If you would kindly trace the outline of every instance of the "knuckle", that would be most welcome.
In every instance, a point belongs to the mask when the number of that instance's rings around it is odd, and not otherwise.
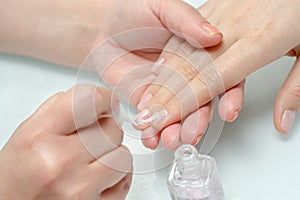
[[[44,188],[51,188],[58,181],[62,174],[72,161],[72,160],[76,159],[76,155],[74,153],[71,157],[69,153],[59,155],[57,154],[58,150],[52,150],[57,149],[61,146],[65,145],[66,146],[72,146],[65,143],[68,141],[54,141],[54,138],[52,136],[43,134],[37,134],[32,137],[31,142],[28,142],[25,144],[23,146],[24,151],[29,151],[33,158],[32,160],[34,165],[38,170],[34,172],[36,176],[41,182],[41,186]],[[66,152],[70,150],[64,149]]]
[[[187,62],[183,62],[181,66],[178,68],[177,69],[177,73],[178,73],[184,78],[189,81],[190,80],[191,80],[198,74],[194,67],[188,63]]]
[[[195,48],[191,46],[191,45],[186,42],[183,42],[180,46],[178,50],[177,49],[177,54],[181,57],[188,57],[195,49]]]
[[[211,96],[212,97],[213,97],[225,91],[225,88],[223,80],[217,67],[213,66],[209,66],[205,68],[204,68],[196,78],[196,83],[201,87],[202,87],[206,88]]]
[[[289,92],[292,98],[297,99],[299,102],[300,104],[300,85],[292,85],[291,87],[290,85]]]
[[[164,105],[171,97],[172,99],[172,96],[176,94],[174,92],[172,88],[172,87],[165,84],[164,86],[163,84],[160,90],[158,95],[157,93],[149,102],[151,103],[149,105],[155,106],[156,105]]]
[[[109,90],[106,88],[102,87],[98,87],[94,85],[85,84],[81,84],[74,87],[73,94],[73,98],[79,99],[77,100],[80,102],[96,102],[100,101],[100,102],[107,98],[109,95],[110,97]]]

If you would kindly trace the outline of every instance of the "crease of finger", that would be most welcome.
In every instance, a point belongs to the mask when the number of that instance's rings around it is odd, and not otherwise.
[[[260,66],[262,66],[266,63],[273,61],[272,58],[266,60],[262,59],[253,59],[257,53],[255,48],[248,51],[242,51],[239,49],[243,48],[244,42],[236,41],[227,51],[214,60],[214,62],[203,69],[200,75],[195,78],[174,97],[168,101],[165,105],[161,105],[168,113],[165,120],[164,126],[167,126],[177,121],[182,119],[201,106],[207,103],[220,94],[242,81],[247,76]],[[239,67],[243,65],[243,68]],[[152,105],[148,105],[149,108]]]
[[[177,49],[168,44],[163,53],[165,55],[164,66],[161,71],[158,77],[154,82],[145,92],[141,99],[144,105],[139,107],[139,111],[146,107],[147,104],[151,104],[151,100],[148,98],[146,103],[143,101],[146,97],[151,95],[151,99],[159,96],[160,102],[154,100],[156,104],[159,103],[163,104],[168,99],[170,94],[166,95],[166,98],[161,97],[162,94],[168,94],[165,92],[158,92],[166,86],[170,88],[173,93],[175,93],[183,88],[184,84],[178,81],[178,76],[181,80],[185,80],[186,76],[188,81],[195,77],[204,67],[211,63],[213,59],[223,54],[226,49],[231,47],[237,39],[236,39],[234,35],[229,36],[225,41],[215,47],[212,47],[204,49],[196,49],[189,44],[185,41],[178,39],[178,37],[175,38]],[[172,42],[172,39],[169,40]],[[182,74],[182,76],[178,75]],[[228,33],[225,34],[228,35]]]
[[[166,126],[174,122],[169,121],[171,116],[177,115],[175,122],[185,117],[190,113],[194,111],[201,106],[207,103],[217,95],[225,90],[224,81],[219,77],[222,77],[218,69],[219,65],[216,66],[216,62],[221,62],[224,56],[228,56],[226,51],[224,49],[222,54],[214,61],[209,63],[200,70],[198,75],[192,78],[192,80],[187,82],[187,81],[183,79],[187,84],[180,88],[175,89],[174,95],[170,95],[170,91],[166,92],[166,91],[152,97],[146,105],[144,110],[142,112],[146,110],[151,110],[154,105],[159,105],[167,111],[168,115],[164,121],[165,125]],[[228,45],[228,51],[231,52],[236,43],[232,44],[229,41],[225,47]],[[149,123],[149,124],[141,126],[140,129],[142,130],[154,124]],[[235,64],[235,57],[230,56],[229,62],[231,65],[230,61]],[[165,126],[155,126],[156,130],[160,130]],[[233,36],[232,41],[236,40]],[[199,95],[199,90],[201,91]],[[229,64],[224,65],[228,66]]]
[[[158,89],[159,91],[160,85],[160,83],[164,83],[172,73],[170,73],[169,71],[173,72],[172,67],[173,66],[172,62],[176,62],[176,56],[173,55],[177,55],[176,50],[184,43],[184,39],[174,35],[174,36],[170,38],[170,39],[164,48],[157,62],[155,63],[153,68],[151,69],[157,77],[153,82],[152,85],[149,86],[144,93],[141,98],[142,102],[146,95],[147,96],[155,94]],[[137,107],[141,107],[143,106],[139,106]]]
[[[107,189],[100,194],[99,196],[101,200],[112,200],[121,199],[125,199],[126,196],[130,188],[130,187],[132,180],[132,173],[130,173],[126,175],[122,180],[112,187]]]
[[[115,121],[111,118],[102,118],[102,119],[87,127],[78,130],[78,136],[82,144],[86,150],[88,152],[84,152],[84,158],[85,156],[87,162],[91,163],[93,162],[103,155],[112,150],[120,146],[122,142],[123,134],[122,130],[119,128]]]
[[[146,104],[164,104],[174,95],[179,91],[193,79],[207,66],[213,63],[213,57],[210,55],[211,49],[209,53],[204,49],[195,49],[189,52],[189,55],[185,53],[186,57],[180,57],[180,55],[176,58],[181,60],[178,62],[174,62],[174,66],[172,66],[172,70],[175,70],[169,72],[170,76],[164,80],[166,82],[160,82],[161,87],[156,87],[156,91],[151,93],[152,97]],[[230,48],[232,44],[232,41],[236,41],[232,38],[230,40],[220,45],[220,47],[215,48],[214,57],[216,57],[220,55],[224,52],[226,48]],[[185,43],[186,46],[190,44]]]
[[[97,185],[100,192],[115,185],[123,179],[127,174],[131,172],[133,167],[132,162],[132,156],[129,150],[124,146],[119,146],[119,147],[108,152],[94,162],[90,163],[88,168],[91,181],[91,183]]]

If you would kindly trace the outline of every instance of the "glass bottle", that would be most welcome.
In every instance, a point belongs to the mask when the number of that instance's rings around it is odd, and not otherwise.
[[[215,159],[207,155],[203,155],[199,154],[197,150],[194,146],[190,145],[183,145],[177,149],[175,153],[175,158],[170,169],[170,173],[168,179],[168,185],[169,191],[173,200],[224,200],[224,194],[222,186],[219,178],[217,173],[217,169]]]

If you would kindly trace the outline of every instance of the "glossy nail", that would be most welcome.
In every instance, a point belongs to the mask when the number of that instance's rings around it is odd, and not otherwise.
[[[203,135],[203,133],[202,133],[198,135],[194,140],[191,145],[195,146],[197,143],[198,145],[198,143],[201,139]]]
[[[160,57],[152,67],[151,70],[152,73],[156,75],[159,75],[160,71],[162,67],[162,63],[166,60],[164,59],[166,58]]]
[[[292,110],[285,110],[282,116],[281,122],[281,126],[282,130],[283,130],[287,133],[289,132],[293,125],[295,120],[296,114],[296,112]]]
[[[134,121],[134,125],[138,127],[144,127],[152,125],[155,126],[159,126],[157,125],[164,121],[168,113],[167,112],[165,109],[156,110],[150,114],[149,110],[148,109],[144,109],[137,115]]]
[[[153,150],[157,148],[159,141],[158,131],[151,127],[148,128],[144,131],[143,131],[141,139],[142,139],[142,144],[143,142],[144,146]]]
[[[216,28],[210,24],[206,22],[204,22],[203,24],[202,22],[202,27],[208,34],[213,35],[218,35],[216,34],[222,35],[220,31]]]
[[[240,110],[241,109],[237,109],[234,113],[234,116],[230,119],[226,120],[229,122],[232,122],[236,120],[239,114]]]
[[[152,97],[153,97],[151,93],[147,92],[146,94],[142,96],[139,103],[137,107],[139,109],[137,110],[141,110],[144,109],[146,105]]]

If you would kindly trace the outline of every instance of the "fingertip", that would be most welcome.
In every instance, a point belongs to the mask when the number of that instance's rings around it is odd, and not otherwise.
[[[219,115],[221,119],[228,122],[232,122],[236,120],[240,112],[242,106],[244,95],[244,81],[242,81],[242,82],[227,91],[226,92],[225,94],[220,97],[218,108]]]
[[[158,147],[159,141],[158,137],[155,136],[150,138],[144,139],[142,139],[142,143],[145,147],[149,149],[154,150]]]
[[[141,138],[142,142],[145,147],[153,150],[157,148],[159,143],[160,136],[160,132],[151,127],[150,127],[146,129],[142,132]]]
[[[224,98],[222,97],[219,102],[218,109],[219,115],[220,117],[223,121],[232,122],[236,120],[240,112],[241,108],[239,106],[235,105],[234,105],[230,102],[226,102],[225,100],[225,96]]]
[[[194,144],[198,143],[201,138],[201,136],[206,130],[208,126],[211,117],[211,104],[207,104],[196,111],[187,117],[184,121],[182,125],[181,132],[181,139],[182,143],[187,144]]]
[[[177,149],[180,145],[181,144],[180,133],[181,125],[178,123],[171,125],[163,130],[161,136],[162,146],[166,149],[172,150],[173,151]]]
[[[161,16],[162,23],[177,36],[185,38],[190,44],[198,48],[208,47],[220,43],[223,37],[220,31],[215,27],[207,22],[207,21],[196,9],[189,5],[185,2],[181,1],[161,1],[160,7],[153,10],[155,13],[159,13],[159,16]],[[178,10],[182,11],[180,15],[178,15]]]

